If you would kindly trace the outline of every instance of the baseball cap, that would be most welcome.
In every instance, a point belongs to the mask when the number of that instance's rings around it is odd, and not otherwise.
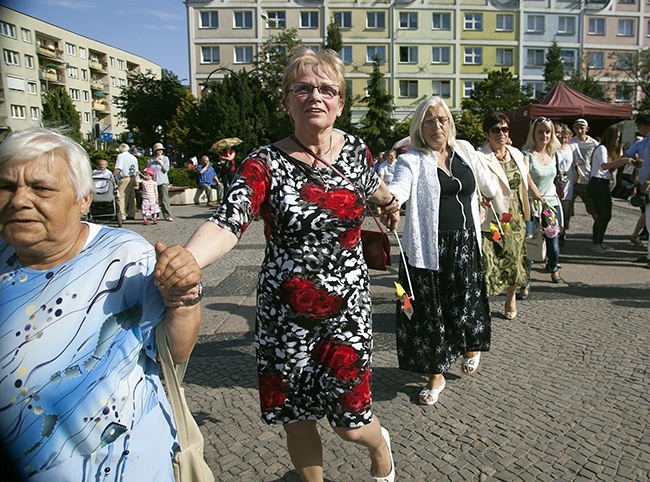
[[[586,126],[588,127],[588,123],[585,119],[581,118],[580,118],[576,120],[573,125],[574,127],[579,125]]]

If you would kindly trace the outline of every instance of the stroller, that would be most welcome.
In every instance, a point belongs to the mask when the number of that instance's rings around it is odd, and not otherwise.
[[[93,183],[95,186],[95,190],[88,215],[88,220],[94,223],[97,219],[104,218],[109,218],[117,222],[118,226],[122,227],[122,217],[119,211],[117,203],[117,198],[119,194],[116,181],[112,175],[109,177],[93,177]]]

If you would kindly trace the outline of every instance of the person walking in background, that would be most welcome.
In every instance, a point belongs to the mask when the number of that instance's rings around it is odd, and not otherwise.
[[[650,140],[644,145],[642,152],[638,153],[642,163],[639,168],[636,188],[638,192],[645,195],[645,210],[646,228],[650,227],[650,194],[649,190],[650,182]],[[636,261],[646,263],[645,267],[650,269],[650,241],[648,244],[646,256],[637,258]],[[646,135],[646,139],[650,138],[650,133]]]
[[[423,101],[415,110],[410,129],[411,144],[408,152],[399,156],[389,189],[401,203],[408,201],[403,238],[405,261],[400,263],[399,282],[404,287],[413,286],[412,317],[397,307],[396,337],[399,367],[404,370],[428,374],[428,382],[419,395],[420,404],[435,405],[446,384],[445,375],[453,362],[463,356],[462,368],[465,373],[474,373],[479,365],[481,353],[490,349],[491,333],[491,317],[481,258],[479,205],[482,195],[491,199],[497,192],[496,178],[484,168],[471,144],[455,139],[456,130],[452,114],[442,98],[435,96]],[[393,214],[393,226],[400,219],[398,211]],[[407,282],[407,269],[412,283]]]
[[[529,169],[527,160],[521,151],[509,144],[509,119],[504,113],[496,112],[486,116],[483,122],[483,129],[487,142],[479,155],[483,157],[486,168],[494,174],[499,182],[496,193],[489,203],[481,229],[484,234],[482,240],[485,275],[489,296],[496,296],[506,290],[506,299],[504,309],[505,318],[511,320],[517,317],[517,287],[524,287],[520,293],[520,299],[527,299],[530,290],[528,264],[526,253],[526,221],[530,221],[530,209],[528,191]],[[507,224],[507,229],[503,229],[503,224]]]
[[[198,281],[201,269],[217,261],[234,247],[256,215],[262,214],[267,239],[266,254],[259,274],[256,322],[257,367],[262,418],[265,423],[284,425],[290,457],[301,479],[306,482],[323,482],[323,453],[317,421],[325,417],[342,440],[355,442],[368,449],[371,461],[369,472],[375,482],[392,482],[395,478],[389,435],[372,410],[371,384],[372,350],[372,314],[369,276],[360,241],[360,231],[365,215],[365,198],[387,208],[398,210],[398,203],[370,166],[371,158],[367,145],[357,137],[334,130],[334,122],[341,113],[345,102],[345,67],[337,53],[329,49],[315,51],[304,47],[294,51],[282,81],[283,103],[294,125],[294,134],[275,143],[255,148],[241,164],[224,202],[209,221],[200,226],[184,248],[172,245],[160,255],[157,269],[159,287],[171,293],[175,285],[187,289]],[[175,256],[190,251],[196,263],[179,265]]]
[[[622,131],[618,125],[611,125],[606,129],[601,142],[593,152],[591,164],[591,177],[589,183],[589,195],[594,205],[595,211],[595,218],[592,231],[592,244],[591,251],[600,254],[615,250],[614,248],[604,243],[604,238],[612,213],[612,198],[610,188],[610,183],[612,179],[612,172],[620,167],[630,164],[636,164],[633,159],[623,155],[622,144]]]
[[[135,219],[136,200],[135,195],[136,175],[138,171],[138,162],[136,157],[129,152],[130,148],[128,144],[122,143],[119,147],[120,154],[117,157],[113,173],[118,183],[118,191],[119,195],[117,201],[122,220]]]
[[[589,128],[588,122],[584,119],[580,118],[575,121],[573,125],[573,131],[576,135],[569,140],[569,144],[577,146],[577,148],[574,152],[574,166],[576,173],[576,178],[574,184],[574,194],[573,201],[580,197],[584,204],[587,213],[594,217],[595,215],[595,209],[588,191],[589,180],[591,173],[591,158],[592,152],[598,144],[598,141],[587,135]],[[571,210],[572,214],[574,210],[573,205]]]
[[[141,209],[143,217],[143,224],[147,225],[149,224],[147,216],[151,215],[153,224],[157,224],[160,209],[158,201],[158,194],[157,183],[152,179],[155,173],[153,168],[147,167],[144,171],[144,180],[140,182],[140,187],[139,187],[142,197]]]
[[[236,166],[235,161],[236,151],[231,147],[227,147],[220,153],[220,169],[221,179],[223,183],[224,187],[224,192],[228,192],[227,191],[230,185],[233,181],[235,176],[236,170]]]
[[[650,164],[649,152],[645,150],[650,142],[650,114],[641,113],[636,116],[635,122],[638,134],[641,138],[630,147],[625,153],[626,156],[640,160],[642,162],[642,166]],[[647,240],[647,229],[649,225],[646,220],[646,205],[640,206],[641,213],[630,238],[630,242],[636,246],[642,246],[641,236],[642,232],[646,232],[645,240]]]
[[[170,208],[169,187],[169,181],[168,174],[170,167],[170,162],[168,157],[164,155],[165,149],[161,143],[155,143],[153,147],[154,156],[149,161],[148,166],[154,169],[154,179],[157,184],[159,203],[163,217],[167,221],[173,221]]]
[[[382,179],[386,185],[390,184],[393,178],[395,169],[396,153],[395,149],[390,149],[384,153],[384,161],[380,165],[377,172],[378,172],[380,179]]]
[[[574,214],[573,210],[574,204],[573,200],[575,179],[577,174],[574,165],[575,159],[574,152],[577,148],[577,144],[570,144],[571,131],[567,125],[559,122],[554,122],[555,135],[561,145],[555,154],[557,171],[556,186],[561,202],[563,221],[563,225],[560,229],[559,242],[560,246],[564,245],[566,238],[566,231],[568,231],[570,223],[570,219]]]
[[[197,167],[198,181],[199,186],[195,200],[195,204],[199,204],[199,199],[202,193],[205,193],[207,198],[207,206],[213,206],[212,197],[212,186],[216,184],[217,196],[217,203],[221,203],[223,196],[223,187],[207,155],[201,156],[201,163],[199,167]]]

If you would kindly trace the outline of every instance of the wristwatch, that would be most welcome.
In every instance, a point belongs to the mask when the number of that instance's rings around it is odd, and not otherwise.
[[[189,307],[193,306],[199,303],[202,299],[204,295],[203,285],[200,281],[197,286],[198,290],[198,294],[195,298],[191,300],[187,300],[183,302],[184,306]]]

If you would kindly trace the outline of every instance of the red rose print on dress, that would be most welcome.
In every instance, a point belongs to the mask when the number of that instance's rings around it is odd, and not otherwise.
[[[301,198],[307,201],[315,204],[319,207],[331,211],[332,215],[338,218],[349,219],[358,219],[363,215],[364,209],[364,205],[361,201],[356,193],[348,189],[338,188],[327,191],[321,186],[313,183],[306,183],[301,187],[300,194]]]
[[[286,401],[286,393],[288,390],[288,385],[284,382],[282,380],[280,376],[275,375],[273,376],[258,376],[260,403],[263,411],[267,411],[279,406],[283,406]]]
[[[371,404],[370,389],[370,380],[371,372],[368,368],[361,377],[360,382],[348,392],[339,395],[339,401],[343,409],[353,413],[360,413],[369,409]]]
[[[338,235],[338,241],[342,248],[350,250],[355,248],[359,242],[361,231],[361,224],[360,224],[349,230],[343,232]]]
[[[286,280],[283,284],[283,289],[288,303],[296,312],[307,315],[315,319],[324,319],[330,317],[339,311],[342,304],[342,300],[340,296],[330,295],[326,290],[317,288],[314,282],[303,278],[294,277]]]
[[[252,189],[251,204],[252,215],[257,215],[263,202],[268,200],[270,193],[270,173],[265,162],[257,158],[249,158],[239,167],[238,174],[244,178],[246,183]]]
[[[314,356],[321,364],[329,369],[332,376],[338,379],[347,381],[356,379],[360,372],[361,361],[357,352],[351,346],[341,343],[333,339],[319,343],[314,350]]]

